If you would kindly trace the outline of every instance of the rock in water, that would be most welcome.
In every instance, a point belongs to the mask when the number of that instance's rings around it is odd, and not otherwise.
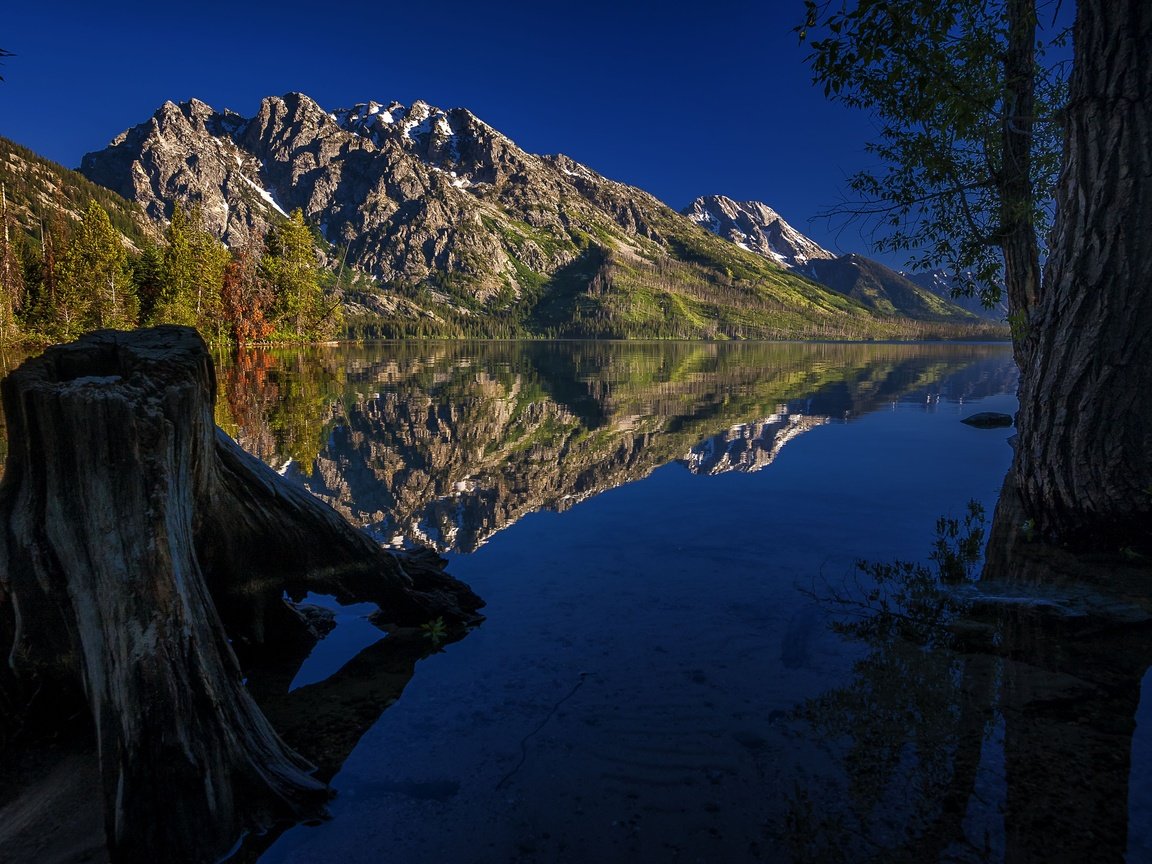
[[[382,549],[323,504],[244,453],[213,424],[216,376],[205,344],[191,328],[162,327],[129,333],[99,331],[25,362],[2,383],[10,451],[0,491],[0,648],[11,663],[0,675],[0,704],[23,704],[30,689],[49,693],[82,690],[91,711],[100,761],[106,839],[113,862],[218,860],[242,832],[322,813],[328,789],[309,775],[310,765],[284,745],[244,687],[234,648],[298,635],[306,626],[281,598],[316,590],[342,599],[377,601],[383,619],[416,625],[440,617],[457,629],[478,620],[479,597],[442,572],[442,563],[402,559]]]
[[[996,412],[982,412],[968,416],[960,421],[963,423],[978,428],[998,428],[1011,427],[1014,421],[1012,416],[1008,414]]]

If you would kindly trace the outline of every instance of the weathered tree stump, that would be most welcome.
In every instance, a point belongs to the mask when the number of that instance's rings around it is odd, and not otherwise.
[[[14,706],[33,690],[81,688],[92,714],[100,760],[106,839],[114,862],[217,860],[244,831],[319,814],[327,798],[326,786],[309,775],[310,766],[284,745],[246,691],[233,647],[250,648],[303,631],[304,624],[283,598],[315,590],[349,601],[376,601],[384,620],[412,625],[438,618],[459,629],[476,620],[481,601],[465,586],[442,573],[442,564],[392,556],[326,506],[241,451],[213,422],[216,375],[200,336],[189,328],[165,327],[129,333],[100,331],[26,362],[3,382],[2,393],[9,429],[9,453],[0,492],[0,644],[8,661],[0,676],[0,693]]]

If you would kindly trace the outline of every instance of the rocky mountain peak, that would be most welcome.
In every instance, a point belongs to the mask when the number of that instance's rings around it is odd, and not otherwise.
[[[771,208],[760,201],[739,202],[722,195],[700,196],[682,212],[696,223],[744,248],[757,253],[786,267],[801,268],[814,260],[835,258],[836,256],[790,226]]]

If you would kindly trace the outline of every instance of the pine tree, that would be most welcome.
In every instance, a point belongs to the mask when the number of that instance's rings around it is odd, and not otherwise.
[[[137,302],[126,251],[121,236],[112,226],[106,211],[93,200],[88,206],[78,230],[70,240],[60,263],[57,282],[54,315],[57,333],[60,338],[73,338],[86,330],[104,328],[128,329],[137,325]]]
[[[228,337],[228,326],[223,314],[222,291],[225,273],[231,259],[227,248],[206,229],[198,218],[191,235],[191,247],[193,267],[194,304],[195,326],[208,341],[217,342],[225,341]]]
[[[195,272],[192,243],[192,230],[188,213],[177,205],[165,232],[165,245],[160,256],[159,283],[149,321],[153,324],[175,324],[194,326],[195,322],[194,280]]]
[[[305,221],[302,212],[298,207],[286,221],[273,228],[268,238],[268,251],[262,263],[262,267],[273,289],[278,328],[284,336],[297,340],[317,339],[319,326],[325,318],[326,307],[320,281],[320,271],[316,256],[312,234]]]
[[[26,300],[24,305],[23,320],[27,332],[54,339],[59,335],[57,289],[62,254],[68,247],[73,231],[59,206],[48,207],[46,213],[42,202],[39,217],[39,236],[38,248],[25,249],[25,282]]]
[[[229,257],[226,248],[205,227],[198,207],[188,211],[176,207],[165,233],[165,245],[160,256],[156,297],[148,320],[154,323],[170,323],[196,327],[208,341],[220,341],[225,337],[226,325],[222,316],[221,289]]]
[[[156,317],[156,310],[160,303],[164,280],[164,270],[163,261],[164,251],[157,243],[148,242],[143,245],[139,255],[133,257],[130,263],[133,273],[133,280],[136,286],[140,309],[139,317],[142,322],[153,322]]]

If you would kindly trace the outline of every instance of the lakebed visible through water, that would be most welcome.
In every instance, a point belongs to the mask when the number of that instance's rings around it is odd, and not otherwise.
[[[1139,698],[1143,664],[1108,662],[1109,646],[1064,654],[1017,628],[957,645],[952,638],[855,638],[831,627],[873,615],[856,605],[873,586],[856,562],[928,562],[939,516],[962,518],[971,500],[991,514],[1011,458],[1010,429],[976,429],[959,422],[977,411],[1015,412],[1016,371],[1007,344],[928,344],[413,342],[245,352],[220,367],[217,422],[251,451],[388,545],[433,547],[487,602],[486,621],[460,641],[441,645],[430,621],[424,647],[398,646],[365,619],[369,609],[309,598],[333,610],[336,625],[296,670],[249,678],[253,691],[287,739],[317,763],[336,791],[330,820],[246,841],[235,860],[280,864],[311,862],[608,862],[1152,860],[1149,829],[1152,710]],[[1091,855],[1061,845],[1074,834]]]

